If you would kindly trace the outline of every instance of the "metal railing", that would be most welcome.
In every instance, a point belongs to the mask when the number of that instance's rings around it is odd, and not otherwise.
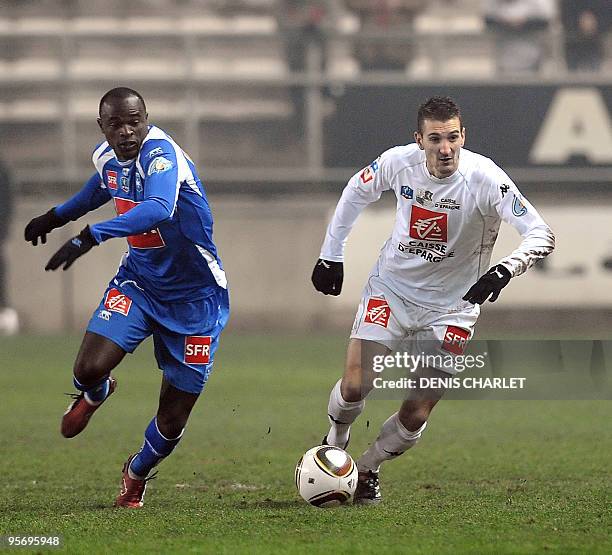
[[[78,127],[85,115],[74,110],[73,98],[83,87],[102,91],[116,84],[118,77],[136,87],[140,85],[150,89],[173,86],[183,107],[176,117],[184,132],[179,140],[197,159],[201,149],[201,125],[206,122],[206,116],[199,113],[198,107],[206,90],[212,86],[255,91],[259,88],[265,96],[267,90],[287,91],[291,87],[301,87],[304,92],[304,133],[290,137],[297,142],[302,154],[299,164],[289,163],[285,166],[259,167],[258,171],[270,183],[294,183],[307,182],[325,184],[346,180],[351,169],[325,167],[324,134],[326,104],[323,89],[339,90],[348,86],[390,87],[397,86],[468,84],[492,84],[520,87],[529,85],[612,84],[612,73],[602,73],[588,76],[568,73],[563,60],[562,36],[558,25],[543,36],[547,43],[547,61],[538,73],[514,75],[482,74],[417,74],[406,71],[339,72],[323,69],[321,44],[312,41],[308,46],[305,71],[293,72],[284,71],[258,75],[222,73],[200,74],[195,70],[201,43],[209,39],[231,40],[241,52],[240,44],[248,45],[258,41],[276,42],[278,49],[282,50],[281,37],[267,30],[232,33],[199,29],[180,22],[175,26],[153,32],[161,41],[170,37],[179,40],[182,72],[170,76],[151,74],[101,74],[77,75],[72,67],[80,41],[94,39],[111,40],[127,40],[117,28],[100,28],[95,32],[67,24],[39,30],[0,27],[0,39],[46,41],[55,42],[59,71],[53,76],[0,74],[0,93],[5,99],[18,96],[22,90],[53,89],[59,99],[57,112],[42,121],[57,130],[57,139],[61,144],[61,159],[55,161],[54,178],[66,188],[74,188],[90,174],[91,169],[77,162],[82,148]],[[494,44],[496,35],[485,33],[481,35],[393,33],[384,34],[359,33],[358,41],[418,42],[427,37],[431,65],[442,68],[450,48],[464,41],[477,40]],[[207,178],[219,184],[234,182],[256,182],[251,166],[239,167],[206,167]],[[49,190],[38,186],[49,181],[48,171],[35,169],[26,165],[16,165],[13,170],[23,191]],[[542,175],[529,168],[515,168],[515,172],[525,179],[599,181],[601,176],[563,170]],[[8,113],[0,114],[0,126],[6,141],[11,141],[11,127],[31,123],[27,116],[18,118],[11,114],[9,105]],[[354,34],[328,33],[327,41],[350,43],[357,38]],[[135,26],[129,38],[137,42],[139,37],[151,37],[152,31],[143,25],[142,30]],[[291,103],[288,94],[284,101],[285,110]],[[95,108],[94,104],[91,117],[92,127]]]

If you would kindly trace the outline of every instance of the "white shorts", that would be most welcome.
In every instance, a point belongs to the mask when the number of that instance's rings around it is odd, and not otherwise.
[[[443,312],[419,306],[404,299],[391,290],[379,276],[371,275],[363,291],[363,295],[357,312],[350,337],[379,343],[394,351],[404,351],[414,355],[423,354],[438,355],[446,359],[463,354],[468,342],[472,338],[474,326],[480,313],[479,306],[475,305],[459,311],[447,311]],[[457,372],[453,366],[433,366],[452,375]]]

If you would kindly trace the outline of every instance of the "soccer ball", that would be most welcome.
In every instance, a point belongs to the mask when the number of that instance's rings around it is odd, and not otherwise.
[[[295,471],[295,482],[299,493],[304,500],[317,507],[329,507],[339,505],[350,501],[356,489],[358,473],[356,465],[348,453],[337,447],[323,445],[314,447],[307,451],[298,462]]]

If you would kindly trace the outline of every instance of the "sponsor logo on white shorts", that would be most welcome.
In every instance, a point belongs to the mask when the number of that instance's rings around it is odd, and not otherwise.
[[[391,314],[391,310],[385,298],[369,298],[368,300],[364,322],[381,326],[386,328]]]
[[[455,326],[447,326],[444,336],[442,348],[447,351],[458,355],[462,355],[466,347],[469,338],[470,332],[462,328]]]

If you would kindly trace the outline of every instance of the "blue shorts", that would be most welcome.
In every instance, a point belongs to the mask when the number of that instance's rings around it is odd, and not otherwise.
[[[172,331],[172,327],[181,328],[185,321],[177,322],[178,326],[172,326],[172,322],[166,320],[163,325],[155,319],[124,292],[111,282],[100,304],[90,319],[87,330],[107,338],[129,353],[133,352],[143,340],[153,334],[155,356],[159,367],[167,381],[179,390],[197,394],[201,393],[212,369],[214,356],[218,345],[220,335],[229,318],[229,299],[227,290],[219,287],[211,296],[190,303],[173,303],[171,312],[175,319],[184,313],[186,319],[191,319],[191,326],[195,331],[187,335]],[[193,323],[193,314],[198,314],[197,324]]]

